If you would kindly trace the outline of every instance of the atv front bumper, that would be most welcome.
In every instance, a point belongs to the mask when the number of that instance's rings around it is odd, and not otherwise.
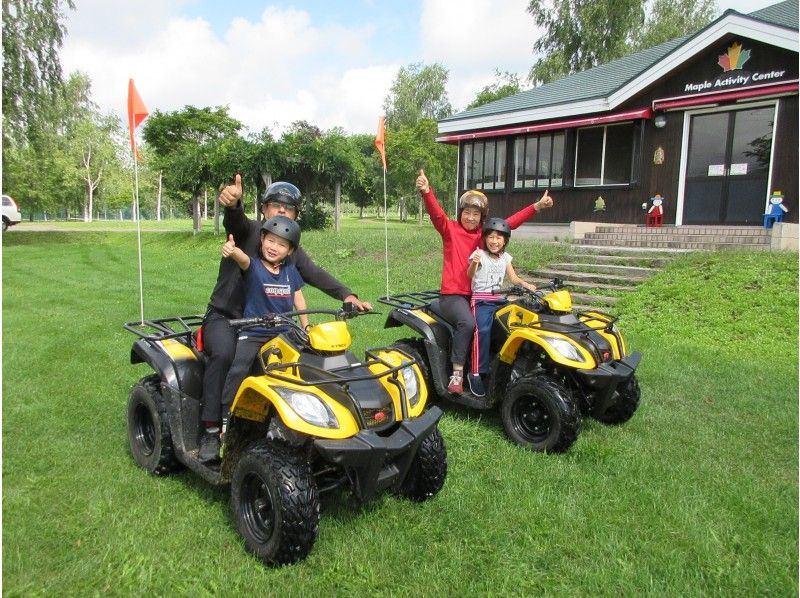
[[[604,411],[618,386],[627,382],[633,375],[641,360],[641,352],[635,352],[620,360],[604,363],[596,368],[589,370],[575,370],[575,375],[584,388],[586,393],[594,396],[595,408]]]
[[[321,456],[328,461],[341,466],[354,473],[352,477],[354,494],[361,500],[367,500],[377,493],[403,481],[422,441],[431,434],[442,415],[442,411],[435,405],[418,417],[402,422],[397,430],[388,436],[381,436],[370,430],[363,430],[353,437],[344,440],[316,439],[313,444]]]

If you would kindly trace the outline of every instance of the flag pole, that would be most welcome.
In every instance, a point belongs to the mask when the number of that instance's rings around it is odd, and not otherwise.
[[[135,211],[134,215],[137,225],[137,239],[138,261],[139,288],[140,298],[140,310],[141,324],[144,324],[143,288],[142,251],[139,200],[138,177],[138,162],[136,154],[135,141],[134,142],[133,154],[134,168],[134,205]]]
[[[388,237],[388,222],[387,218],[388,214],[387,203],[386,176],[386,170],[384,167],[383,174],[383,182],[384,204],[384,220],[385,242],[385,267],[386,289],[386,296],[390,296],[389,283],[389,270]]]
[[[142,254],[141,239],[141,216],[139,204],[138,171],[138,161],[140,157],[136,148],[135,129],[148,115],[148,111],[136,89],[133,79],[129,79],[127,106],[131,147],[134,166],[134,203],[132,217],[136,219],[137,229],[138,268],[139,278],[140,306],[141,325],[144,325],[143,284]]]

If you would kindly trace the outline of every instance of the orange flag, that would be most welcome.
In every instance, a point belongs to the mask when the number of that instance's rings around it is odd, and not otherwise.
[[[135,141],[134,131],[148,115],[149,113],[135,87],[133,79],[129,80],[128,98],[127,102],[131,147],[135,154],[137,160],[141,160]]]
[[[384,171],[387,171],[387,166],[385,152],[385,118],[380,116],[379,120],[378,129],[376,137],[374,143],[380,154],[382,159],[383,167]]]

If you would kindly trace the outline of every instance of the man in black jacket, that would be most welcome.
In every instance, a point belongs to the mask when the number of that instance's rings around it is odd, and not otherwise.
[[[218,276],[203,323],[203,339],[206,362],[203,384],[202,418],[206,430],[201,440],[199,457],[201,461],[212,461],[218,457],[222,391],[226,376],[235,354],[238,331],[229,325],[229,320],[242,317],[244,298],[243,280],[240,269],[234,261],[223,258],[220,263]],[[225,206],[223,224],[227,234],[232,234],[236,245],[248,255],[257,255],[261,223],[247,217],[241,204],[242,189],[240,175],[237,174],[233,185],[226,186],[219,195],[220,204]],[[297,268],[305,283],[317,288],[334,298],[351,303],[361,312],[373,309],[369,303],[361,301],[351,290],[313,262],[301,247],[297,247],[289,259]],[[265,220],[280,214],[296,220],[302,206],[301,192],[291,183],[275,182],[259,197],[259,211]]]

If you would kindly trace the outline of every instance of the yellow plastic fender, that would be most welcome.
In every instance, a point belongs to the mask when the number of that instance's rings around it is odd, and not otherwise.
[[[525,342],[530,342],[541,347],[554,362],[576,369],[592,369],[596,367],[596,361],[587,350],[564,334],[547,330],[542,330],[531,328],[516,328],[510,334],[499,353],[499,359],[503,362],[509,364],[513,363],[521,346]],[[567,357],[556,349],[546,337],[566,341],[576,350],[583,361],[578,361]]]

